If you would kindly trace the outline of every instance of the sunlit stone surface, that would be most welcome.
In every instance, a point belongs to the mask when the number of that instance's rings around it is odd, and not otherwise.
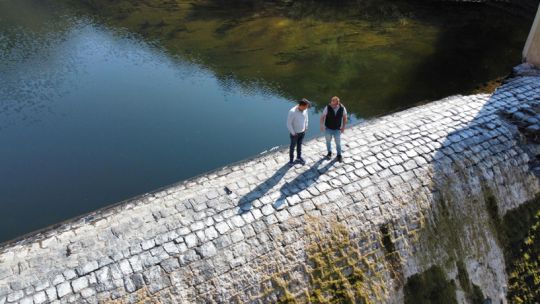
[[[374,301],[401,302],[403,279],[425,270],[433,264],[449,263],[455,254],[461,258],[472,282],[480,287],[484,295],[497,302],[505,297],[506,274],[501,250],[488,226],[489,217],[485,206],[488,193],[495,198],[499,211],[503,213],[534,197],[540,189],[537,176],[538,164],[535,160],[540,122],[537,111],[540,101],[540,78],[518,76],[509,80],[492,95],[484,94],[452,97],[350,127],[344,134],[345,156],[343,163],[323,159],[325,147],[322,137],[305,143],[306,166],[287,167],[288,151],[278,150],[133,199],[4,246],[0,255],[0,303],[41,303],[46,301],[58,303],[94,303],[114,299],[131,303],[138,297],[150,295],[171,302],[273,302],[283,295],[283,288],[300,297],[309,289],[309,280],[305,279],[307,247],[313,238],[309,223],[331,223],[336,220],[344,226],[359,255],[357,263],[364,261],[371,265],[368,280],[386,287],[377,295],[367,292]],[[438,236],[431,227],[441,221],[440,214],[444,208],[454,236],[445,231]],[[388,261],[385,257],[389,245],[400,258]],[[275,287],[276,277],[283,281],[284,287]],[[456,271],[449,270],[447,276],[456,278]],[[233,192],[227,195],[225,186]]]

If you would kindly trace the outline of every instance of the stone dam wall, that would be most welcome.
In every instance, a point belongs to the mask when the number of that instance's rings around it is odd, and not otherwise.
[[[508,80],[493,94],[455,96],[363,123],[346,130],[344,137],[344,163],[322,159],[325,152],[324,138],[318,138],[305,143],[306,165],[289,168],[287,151],[275,151],[121,203],[12,242],[0,246],[0,303],[229,303],[322,302],[326,299],[348,298],[351,302],[402,303],[405,297],[404,286],[414,276],[438,267],[448,280],[454,280],[457,302],[469,303],[468,290],[460,278],[464,273],[485,299],[504,303],[507,291],[507,274],[502,250],[493,228],[493,219],[534,198],[539,193],[537,152],[539,135],[540,77],[516,75]]]

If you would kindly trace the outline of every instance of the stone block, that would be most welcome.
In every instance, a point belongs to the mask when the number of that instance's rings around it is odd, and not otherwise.
[[[77,273],[81,276],[85,275],[97,269],[98,269],[99,266],[97,261],[92,261],[84,264],[82,267],[78,268],[77,269]],[[66,275],[66,279],[70,280],[72,278],[68,278]]]
[[[92,299],[88,299],[91,297],[95,296],[97,291],[90,287],[91,288],[86,288],[82,290],[81,291],[80,293],[82,297],[88,301],[92,302]],[[98,303],[96,298],[96,303]]]
[[[180,255],[179,260],[181,266],[184,266],[193,262],[200,259],[200,257],[196,252],[195,250],[191,249],[187,251],[184,254]]]
[[[165,272],[170,273],[174,271],[175,270],[180,268],[180,266],[179,262],[177,258],[170,258],[165,260],[160,263],[161,266]]]
[[[236,229],[236,230],[232,232],[230,236],[231,236],[231,241],[234,243],[236,243],[244,239],[244,237],[243,233],[240,229]]]
[[[148,250],[156,246],[154,239],[150,239],[148,240],[147,240],[141,243],[141,246],[143,250]]]
[[[133,271],[129,262],[129,260],[125,259],[126,260],[121,260],[118,265],[119,265],[120,270],[124,276],[133,273]]]
[[[213,243],[212,242],[208,242],[204,244],[196,249],[199,254],[204,258],[208,258],[213,256],[217,254],[217,251]]]
[[[206,229],[204,233],[205,233],[207,241],[208,240],[212,240],[218,237],[219,235],[218,231],[213,227],[210,227]]]
[[[7,296],[7,301],[11,303],[11,302],[15,302],[18,301],[23,298],[24,294],[25,293],[21,290],[19,290],[11,293]]]
[[[190,235],[185,236],[184,240],[188,248],[192,248],[198,245],[198,240],[197,236],[193,233],[189,234]]]
[[[148,287],[148,291],[152,294],[154,294],[159,291],[170,286],[171,284],[170,279],[167,274],[163,271],[161,267],[158,266],[154,266],[144,272],[143,274],[145,282]]]
[[[217,249],[218,250],[225,248],[232,244],[231,238],[227,235],[223,235],[219,237],[214,241],[214,242]]]
[[[138,290],[142,288],[145,284],[143,275],[140,273],[136,273],[132,275],[131,276],[130,278],[135,287],[135,290]]]
[[[180,253],[179,249],[174,242],[170,242],[163,244],[163,247],[166,252],[171,256],[173,256],[179,253]],[[137,271],[139,270],[134,270]]]
[[[56,287],[58,296],[60,299],[72,293],[73,292],[71,286],[70,282],[63,282]]]
[[[88,279],[86,276],[75,279],[71,282],[74,293],[77,293],[83,289],[87,287],[88,287],[89,283],[88,284]]]
[[[66,280],[70,280],[76,277],[77,277],[77,273],[72,269],[67,269],[63,274]],[[80,270],[82,275],[83,270],[81,269]]]
[[[34,304],[33,297],[26,297],[22,299],[19,302],[19,304]]]
[[[46,295],[49,302],[55,301],[58,297],[57,293],[57,289],[54,287],[50,287],[45,290]]]
[[[263,215],[269,215],[274,212],[274,208],[271,205],[267,204],[269,205],[264,205],[261,210]]]

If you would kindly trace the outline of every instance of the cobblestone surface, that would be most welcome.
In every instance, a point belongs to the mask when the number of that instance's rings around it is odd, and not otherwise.
[[[393,224],[393,243],[402,256],[405,278],[423,269],[414,262],[414,243],[409,236],[423,225],[420,215],[431,208],[447,179],[461,172],[467,177],[462,187],[479,194],[480,185],[488,186],[497,198],[501,213],[535,196],[539,189],[535,169],[533,143],[519,139],[524,129],[529,140],[537,140],[539,131],[540,77],[518,77],[510,80],[493,95],[456,96],[363,123],[347,130],[343,136],[344,163],[323,159],[325,147],[322,137],[305,143],[306,165],[287,168],[288,151],[275,151],[133,199],[18,241],[0,247],[0,303],[97,303],[118,299],[129,303],[136,300],[126,296],[143,290],[170,302],[272,302],[279,295],[268,293],[270,275],[286,272],[290,278],[306,276],[295,268],[306,261],[305,244],[307,232],[303,225],[311,218],[336,218],[351,228],[351,238],[373,259],[384,254],[382,246],[374,241],[382,225]],[[298,279],[298,289],[305,287],[307,279]]]

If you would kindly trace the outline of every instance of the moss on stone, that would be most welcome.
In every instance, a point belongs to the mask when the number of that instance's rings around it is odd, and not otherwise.
[[[456,296],[456,287],[454,281],[447,279],[444,271],[438,266],[431,266],[429,269],[422,273],[416,274],[408,278],[404,288],[404,300],[405,304],[431,304],[429,303],[446,304],[457,303]]]
[[[393,271],[391,263],[369,250],[365,251],[360,248],[359,244],[351,239],[351,231],[343,224],[335,221],[309,217],[306,228],[310,237],[306,244],[305,250],[307,259],[304,271],[308,279],[308,287],[300,291],[287,274],[287,270],[274,274],[271,279],[271,287],[266,291],[263,302],[291,303],[364,303],[383,302],[388,293],[389,276],[393,277],[392,272],[401,272],[401,268]],[[373,246],[387,242],[381,239],[373,239]],[[368,235],[362,235],[360,239],[369,239]]]
[[[479,286],[475,284],[472,284],[473,290],[472,288],[472,292],[470,295],[471,302],[474,304],[481,304],[485,302],[485,298],[483,293]]]
[[[170,289],[165,289],[161,291],[157,294],[153,294],[149,291],[147,286],[142,287],[144,288],[139,289],[133,293],[124,295],[117,299],[113,299],[107,298],[99,299],[99,303],[110,304],[153,304],[172,303],[174,298],[172,294]]]
[[[404,280],[403,275],[401,260],[399,253],[396,249],[391,234],[391,230],[388,223],[380,226],[380,236],[381,242],[385,251],[385,261],[389,264],[390,274],[392,278],[398,283],[397,285],[401,286]]]
[[[457,279],[458,278],[460,285],[462,289],[465,293],[467,298],[470,302],[474,304],[478,303],[482,303],[484,299],[484,295],[479,287],[470,281],[467,270],[463,261],[460,260],[456,262],[458,273]]]
[[[520,254],[515,249],[519,248],[530,232],[532,227],[538,222],[538,212],[540,209],[540,195],[534,199],[514,209],[507,212],[501,221],[500,232],[501,242],[502,240],[505,250],[505,254],[512,260]]]
[[[497,78],[487,81],[477,86],[473,91],[474,94],[491,93],[492,93],[499,87],[503,84],[505,77],[497,77]]]
[[[508,300],[512,303],[531,303],[540,301],[540,196],[523,204],[516,208],[508,211],[503,217],[500,216],[497,203],[493,195],[488,194],[486,197],[486,206],[490,216],[490,219],[500,244],[503,249],[508,277],[508,284],[509,288],[507,296]],[[473,294],[478,291],[472,290]]]
[[[437,187],[438,191],[434,194],[435,202],[425,217],[429,219],[419,232],[418,242],[420,249],[414,255],[421,269],[428,269],[423,273],[409,278],[405,286],[406,303],[456,303],[456,289],[461,289],[464,293],[468,303],[480,303],[485,299],[480,287],[471,282],[464,263],[465,259],[480,259],[485,253],[482,248],[489,248],[491,243],[489,238],[496,237],[495,227],[500,224],[491,220],[497,217],[499,211],[495,200],[491,197],[489,189],[483,187],[483,193],[488,193],[484,198],[476,196],[468,191],[457,186],[467,179],[471,172],[466,172],[457,167],[453,169],[458,173],[455,180],[451,180],[444,184]],[[442,276],[446,273],[452,273],[457,267],[456,283]],[[475,246],[469,246],[470,242],[474,242]]]
[[[497,231],[500,231],[502,223],[499,214],[499,210],[497,202],[494,196],[490,193],[488,193],[485,198],[486,206],[488,213],[493,224]],[[487,190],[483,191],[486,192]]]
[[[296,304],[297,302],[295,298],[289,291],[287,288],[287,286],[286,282],[282,279],[278,277],[274,277],[273,279],[272,277],[272,282],[279,294],[277,303],[282,304]]]
[[[310,244],[307,249],[308,259],[308,263],[312,266],[309,273],[310,283],[310,290],[308,294],[308,301],[312,303],[369,303],[366,276],[360,262],[362,259],[355,247],[351,242],[346,227],[337,223],[335,223],[329,227],[330,233],[317,235],[318,240]]]
[[[524,204],[517,208],[508,212],[504,217],[501,233],[505,246],[505,255],[507,270],[509,275],[508,282],[509,288],[507,298],[512,303],[535,303],[540,302],[540,195],[533,200]]]

